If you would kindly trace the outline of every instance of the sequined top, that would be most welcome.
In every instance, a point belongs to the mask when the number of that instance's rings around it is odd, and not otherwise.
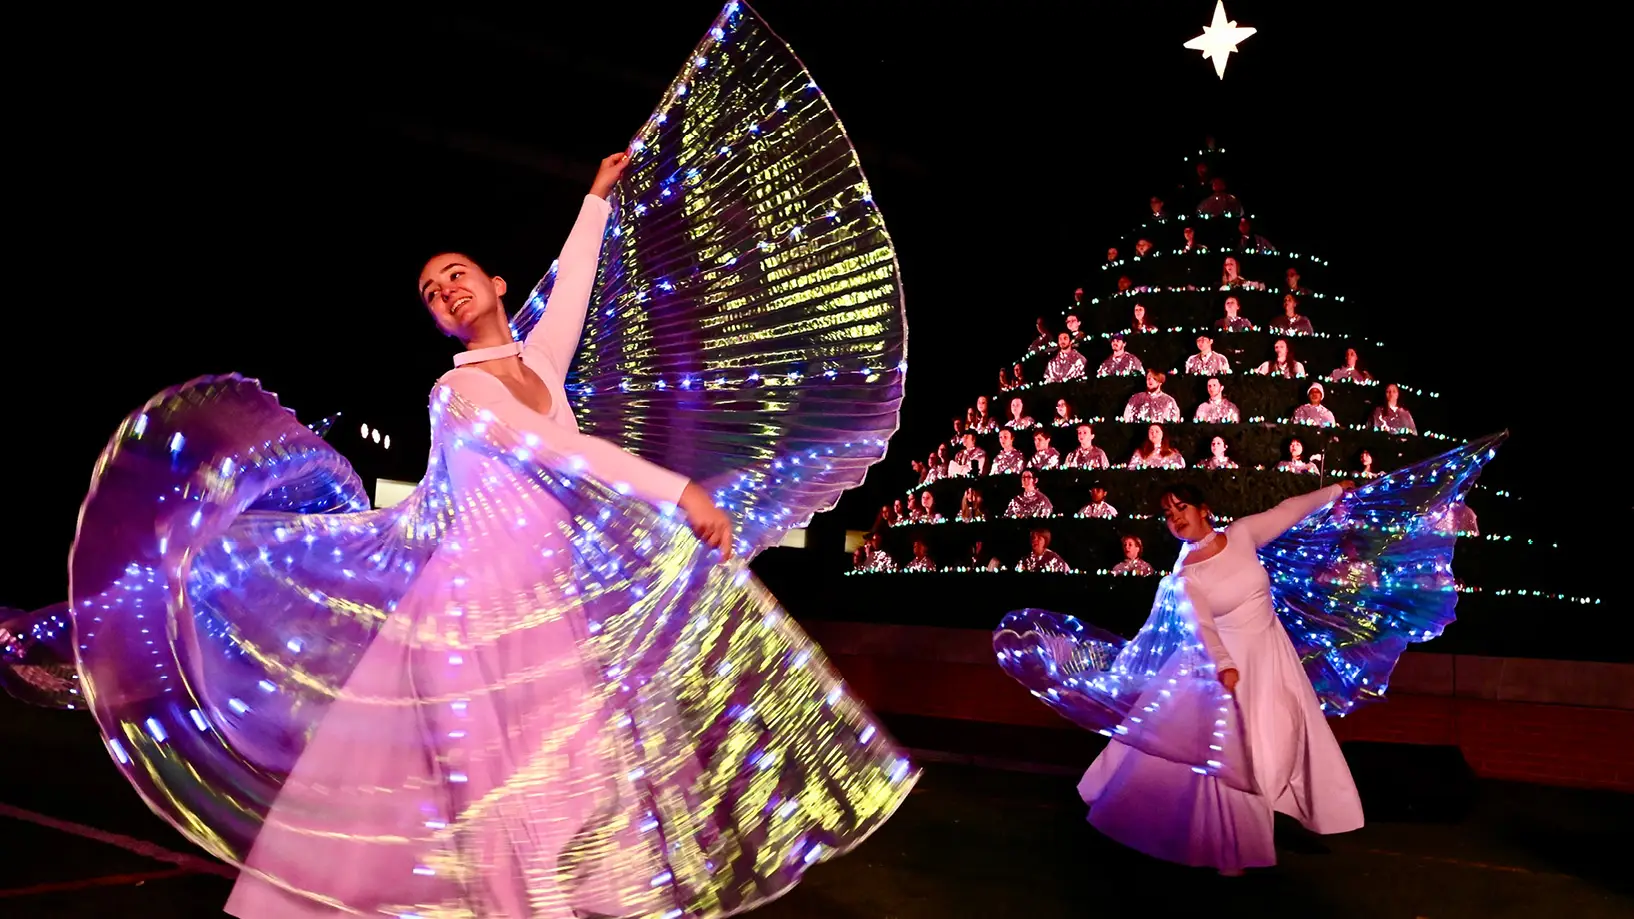
[[[1336,382],[1344,382],[1363,383],[1371,381],[1372,377],[1370,373],[1359,368],[1340,367],[1330,373],[1329,379]]]
[[[902,569],[906,571],[933,572],[937,570],[935,563],[929,557],[915,557],[908,562]]]
[[[1056,416],[1052,418],[1052,425],[1056,427],[1074,427],[1079,424],[1083,423],[1083,419],[1075,415],[1066,417]]]
[[[1278,364],[1271,361],[1264,362],[1256,368],[1254,372],[1263,375],[1278,375],[1287,378],[1302,378],[1306,376],[1306,371],[1303,363],[1296,360],[1286,363]]]
[[[1224,331],[1252,331],[1256,329],[1255,325],[1247,319],[1239,315],[1233,318],[1223,317],[1215,323],[1216,327]]]
[[[1058,554],[1051,550],[1046,549],[1041,553],[1033,553],[1019,561],[1016,566],[1016,570],[1022,572],[1070,572],[1071,568]]]
[[[1111,574],[1118,575],[1149,576],[1154,574],[1154,570],[1150,564],[1143,559],[1137,558],[1135,559],[1127,559],[1118,563],[1112,567]]]
[[[1279,316],[1269,323],[1269,329],[1273,332],[1299,334],[1313,334],[1313,329],[1308,317],[1296,314],[1294,317],[1290,318],[1285,315]]]
[[[1131,468],[1139,469],[1144,468],[1185,468],[1186,464],[1185,458],[1179,451],[1170,449],[1164,452],[1156,452],[1149,456],[1143,456],[1139,450],[1133,453],[1127,465]]]
[[[950,476],[982,475],[987,461],[987,455],[981,447],[963,448],[955,456],[949,467]]]
[[[1062,465],[1067,468],[1108,468],[1110,464],[1107,455],[1101,448],[1092,446],[1087,448],[1080,447],[1068,453],[1062,461]]]
[[[1024,492],[1011,500],[1004,515],[1011,518],[1048,517],[1053,515],[1053,505],[1042,492],[1035,490],[1031,494]]]
[[[1224,354],[1216,351],[1211,351],[1206,355],[1200,352],[1187,358],[1184,369],[1186,374],[1207,375],[1223,375],[1231,373],[1228,360]]]
[[[1237,423],[1241,421],[1240,411],[1234,403],[1222,396],[1218,400],[1210,399],[1198,405],[1194,415],[1194,421],[1201,423]]]
[[[933,511],[927,512],[920,508],[915,508],[911,514],[910,518],[912,523],[933,524],[938,524],[946,522],[946,518],[941,513]]]
[[[1417,433],[1416,424],[1409,410],[1398,405],[1394,410],[1382,405],[1375,408],[1372,414],[1370,423],[1373,428],[1394,433]]]
[[[1028,468],[1035,470],[1057,468],[1060,462],[1060,453],[1052,447],[1046,447],[1034,453],[1027,463]]]
[[[1212,470],[1225,469],[1234,469],[1239,468],[1238,464],[1228,458],[1222,458],[1212,456],[1198,465],[1201,468]]]
[[[1141,391],[1130,397],[1122,416],[1123,422],[1139,422],[1158,423],[1179,422],[1182,418],[1178,405],[1172,397],[1160,391],[1155,392]]]
[[[1319,468],[1316,464],[1302,460],[1285,460],[1278,463],[1276,468],[1281,471],[1304,474],[1314,474],[1319,472]]]
[[[871,549],[865,546],[863,550],[863,555],[858,570],[881,572],[882,571],[892,571],[896,570],[896,564],[889,554],[883,549]]]
[[[972,425],[967,425],[967,430],[974,433],[980,434],[991,433],[997,431],[1000,425],[996,418],[989,416],[979,416],[977,422]]]
[[[1110,519],[1118,516],[1118,509],[1103,500],[1098,502],[1091,502],[1079,510],[1078,515],[1095,519]]]
[[[993,459],[989,474],[993,475],[1012,474],[1018,474],[1026,466],[1026,457],[1020,450],[1012,447],[1008,449],[1001,450]]]
[[[1292,416],[1292,423],[1320,426],[1332,426],[1336,424],[1336,420],[1332,412],[1325,406],[1307,403],[1296,408]]]
[[[1035,420],[1030,416],[1024,414],[1021,418],[1012,418],[1005,423],[1004,427],[1016,430],[1029,429],[1038,426]]]
[[[1110,356],[1101,363],[1097,370],[1097,376],[1102,377],[1118,375],[1135,375],[1144,374],[1145,370],[1139,358],[1129,351],[1125,351]]]
[[[1059,353],[1047,363],[1043,382],[1050,383],[1059,382],[1084,377],[1086,373],[1087,362],[1083,355],[1072,348]]]

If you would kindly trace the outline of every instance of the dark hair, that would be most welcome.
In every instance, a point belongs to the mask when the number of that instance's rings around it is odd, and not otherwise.
[[[1207,500],[1202,490],[1190,483],[1184,482],[1179,482],[1164,486],[1156,494],[1156,504],[1160,513],[1165,498],[1173,497],[1176,501],[1196,507],[1202,507],[1207,506]]]

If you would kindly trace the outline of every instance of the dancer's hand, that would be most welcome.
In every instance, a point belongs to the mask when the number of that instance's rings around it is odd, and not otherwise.
[[[707,492],[695,483],[687,483],[678,507],[686,514],[689,524],[700,540],[721,552],[723,562],[733,557],[733,527],[731,518],[714,504]]]
[[[608,156],[601,161],[590,191],[591,195],[605,199],[621,176],[630,159],[629,153],[625,151]]]
[[[1235,668],[1222,671],[1218,674],[1218,679],[1228,692],[1234,692],[1236,686],[1238,682],[1239,673]]]

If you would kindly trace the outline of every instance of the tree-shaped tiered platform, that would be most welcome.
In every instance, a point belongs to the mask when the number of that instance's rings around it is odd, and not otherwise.
[[[1224,520],[1265,509],[1286,497],[1344,479],[1363,480],[1361,455],[1370,454],[1375,474],[1397,469],[1489,432],[1458,430],[1455,400],[1414,385],[1414,366],[1389,348],[1378,328],[1410,328],[1412,301],[1369,307],[1346,300],[1341,277],[1327,259],[1300,247],[1293,229],[1273,226],[1241,207],[1216,215],[1200,214],[1195,184],[1190,193],[1164,194],[1167,216],[1151,215],[1114,243],[1118,257],[1107,260],[1107,248],[1089,250],[1091,280],[1067,308],[1042,314],[1050,338],[1027,349],[1033,315],[1008,317],[1022,348],[1003,367],[1020,365],[1025,383],[1000,390],[996,371],[983,392],[1001,425],[1015,397],[1042,427],[1015,431],[1015,446],[1031,458],[1034,432],[1043,429],[1062,458],[1078,446],[1076,424],[1052,424],[1059,399],[1069,402],[1072,415],[1093,425],[1094,445],[1106,451],[1112,468],[1040,470],[1039,488],[1055,506],[1052,518],[1006,519],[1004,509],[1022,489],[1017,474],[954,476],[905,485],[901,498],[929,490],[942,523],[908,522],[879,528],[896,571],[855,571],[847,602],[880,605],[893,621],[990,627],[1003,610],[1034,606],[1090,615],[1098,624],[1130,634],[1148,612],[1154,579],[1110,574],[1123,556],[1121,535],[1134,534],[1144,541],[1144,555],[1161,575],[1174,559],[1176,544],[1155,514],[1154,499],[1165,482],[1186,481],[1202,488]],[[1464,590],[1460,610],[1530,593],[1537,602],[1582,602],[1556,547],[1546,538],[1525,536],[1511,528],[1521,520],[1500,490],[1481,486],[1468,498],[1479,528],[1459,541],[1457,571]],[[1148,435],[1149,421],[1121,421],[1129,397],[1145,389],[1146,375],[1096,376],[1117,334],[1146,367],[1168,374],[1162,389],[1177,401],[1183,421],[1161,427],[1186,460],[1185,469],[1129,468],[1130,456]],[[1218,425],[1192,421],[1210,375],[1185,373],[1186,358],[1198,351],[1198,334],[1206,334],[1231,367],[1219,377],[1242,420]],[[1087,376],[1060,382],[1041,382],[1070,316],[1076,316]],[[1074,569],[1069,573],[1019,572],[1015,565],[1029,553],[1029,532],[1042,526],[1051,532],[1051,546]],[[1391,382],[1417,425],[1413,434],[1374,429],[1370,421]],[[1320,428],[1291,420],[1315,381],[1338,424]],[[1273,358],[1276,340],[1285,339],[1306,375],[1288,377],[1251,372]],[[1314,332],[1290,335],[1271,328],[1290,292]],[[1278,470],[1295,438],[1319,459],[1315,473]],[[971,486],[982,490],[987,517],[979,523],[958,520],[962,496]],[[1223,438],[1238,469],[1199,469],[1215,436]],[[1113,520],[1079,515],[1097,484],[1120,514]],[[1330,379],[1354,347],[1370,376],[1361,382]],[[1255,330],[1221,331],[1226,297],[1234,297]],[[937,572],[904,571],[916,539],[925,541]],[[935,442],[894,452],[894,474],[938,449]],[[999,571],[970,567],[971,546],[978,541],[1003,564]],[[1222,150],[1187,159],[1187,173],[1202,158],[1216,174],[1225,173]],[[1000,450],[997,431],[985,431],[977,439],[990,461]],[[1234,259],[1246,284],[1222,282],[1225,259]],[[1157,330],[1137,332],[1132,327],[1137,303]],[[963,416],[974,395],[963,405],[948,405],[943,417]],[[958,450],[951,425],[944,440],[950,455]],[[1249,240],[1242,240],[1239,220],[1250,217]],[[1186,249],[1187,227],[1197,245]]]

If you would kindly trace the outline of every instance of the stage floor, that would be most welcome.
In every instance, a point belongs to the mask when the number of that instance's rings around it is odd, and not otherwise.
[[[1312,841],[1291,833],[1279,867],[1237,879],[1157,863],[1120,848],[1087,827],[1060,757],[1033,757],[1036,769],[994,750],[1012,769],[987,768],[927,757],[926,776],[895,818],[855,853],[813,870],[795,893],[752,914],[759,919],[929,919],[1142,916],[1424,917],[1428,919],[1554,915],[1582,918],[1634,915],[1634,896],[1621,852],[1634,819],[1634,796],[1483,781],[1458,789],[1434,763],[1390,754],[1351,757],[1363,790],[1413,787],[1429,806],[1403,807],[1399,801],[1367,800],[1373,822],[1358,833]],[[0,775],[0,915],[22,919],[88,919],[114,915],[184,919],[221,916],[232,871],[207,859],[147,811],[109,763],[87,715],[32,709],[0,697],[7,737]],[[903,725],[904,741],[926,747],[958,725]],[[1032,750],[1054,736],[1066,743],[1073,732],[1043,732],[1033,736]],[[1460,799],[1457,807],[1432,806],[1449,796]],[[954,746],[969,763],[972,743]],[[1003,740],[971,732],[990,745]]]

